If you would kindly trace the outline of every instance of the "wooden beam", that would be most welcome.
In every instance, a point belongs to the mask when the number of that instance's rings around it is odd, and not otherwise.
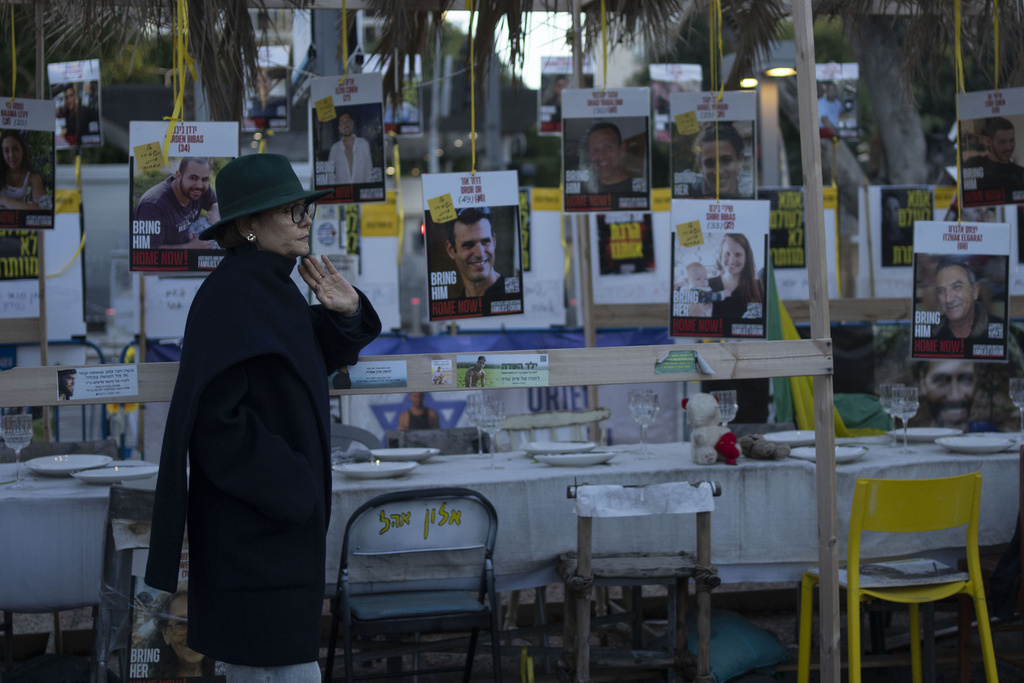
[[[4,318],[0,327],[0,344],[19,344],[38,343],[40,340],[40,325],[38,317],[29,317],[27,318]]]
[[[826,340],[752,341],[741,343],[550,349],[532,351],[486,352],[489,364],[498,364],[503,355],[546,354],[549,360],[548,386],[583,386],[685,381],[694,380],[821,375],[830,376],[834,371],[831,341]],[[104,398],[57,401],[57,367],[16,367],[3,373],[0,385],[0,407],[90,404],[106,403],[116,399]],[[406,363],[407,386],[402,387],[332,390],[331,395],[399,393],[414,391],[465,391],[463,386],[431,384],[431,361],[441,359],[455,360],[456,353],[361,357],[359,362],[402,361]],[[118,397],[116,402],[165,402],[170,400],[178,370],[178,363],[144,363],[137,366],[139,391],[138,395]],[[698,373],[656,374],[656,363],[670,352],[695,350],[714,369],[714,374]],[[87,366],[113,369],[114,364]]]

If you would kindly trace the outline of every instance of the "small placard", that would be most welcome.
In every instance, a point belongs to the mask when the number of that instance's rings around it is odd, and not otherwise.
[[[699,132],[700,128],[695,111],[689,111],[680,114],[675,117],[675,122],[678,133],[682,135],[694,135]]]
[[[56,213],[79,213],[81,201],[81,192],[71,189],[57,189],[55,193],[56,205]]]
[[[542,211],[561,212],[562,208],[562,201],[561,192],[556,188],[532,188],[532,209],[535,211]]]
[[[337,114],[334,107],[333,100],[333,96],[330,95],[314,102],[318,120],[322,122],[330,121],[336,118]]]
[[[141,171],[158,170],[165,166],[167,162],[164,157],[162,147],[159,142],[152,142],[134,147],[133,151],[136,162],[136,168]]]
[[[406,361],[363,361],[348,367],[352,388],[374,388],[397,387],[407,387],[407,368]]]
[[[456,387],[476,388],[548,386],[549,382],[548,354],[493,354],[489,355],[459,354],[456,358]]]
[[[823,188],[823,209],[831,209],[835,210],[838,209],[838,188],[832,187]]]
[[[694,350],[680,350],[678,351],[670,351],[667,355],[656,361],[655,374],[698,373],[714,374],[714,369]]]
[[[428,206],[431,216],[431,220],[435,223],[445,223],[454,220],[457,216],[450,194],[445,194],[428,200]]]
[[[677,225],[676,232],[679,245],[683,247],[690,247],[699,246],[704,244],[704,240],[699,221],[694,220],[683,224]]]
[[[138,395],[138,365],[115,365],[117,366],[61,368],[56,371],[58,400],[68,400],[125,397]]]

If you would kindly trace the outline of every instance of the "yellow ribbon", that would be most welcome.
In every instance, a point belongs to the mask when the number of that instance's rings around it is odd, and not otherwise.
[[[164,120],[170,120],[163,148],[165,163],[168,156],[170,142],[177,124],[183,121],[182,115],[184,99],[186,67],[196,79],[196,75],[191,58],[187,54],[187,42],[188,38],[187,23],[187,11],[185,0],[177,0],[177,11],[173,22],[175,31],[174,52],[174,77],[175,103],[171,117],[164,117]]]
[[[475,0],[470,0],[470,6],[469,37],[470,41],[469,48],[470,79],[471,109],[471,130],[470,134],[471,142],[471,174],[476,175],[476,140],[475,117],[475,78],[474,23],[476,11]]]
[[[602,87],[601,92],[604,93],[607,88],[607,72],[608,50],[607,27],[607,17],[606,13],[605,0],[601,0],[600,6],[601,20],[602,54],[603,61],[602,64]]]
[[[710,44],[710,65],[712,90],[716,92],[715,103],[721,101],[724,95],[724,84],[721,80],[719,69],[722,56],[722,36],[721,27],[722,19],[721,0],[714,0],[709,4]],[[716,202],[720,200],[720,173],[719,150],[719,131],[717,107],[713,105],[715,132],[715,192]]]
[[[75,262],[82,252],[85,246],[86,236],[83,230],[80,243],[66,265],[56,272],[44,276],[47,278],[53,278],[62,274]]]
[[[12,105],[16,95],[16,82],[17,76],[16,55],[15,26],[14,5],[12,2],[11,9],[11,41],[12,63],[12,93],[11,98],[8,100],[7,107]]]
[[[955,20],[955,51],[956,73],[956,97],[957,143],[957,182],[959,194],[957,204],[957,223],[962,222],[963,192],[961,157],[963,149],[962,145],[959,109],[959,94],[965,92],[963,69],[960,39],[961,29],[961,7],[960,0],[955,0],[954,4]]]
[[[344,67],[342,79],[338,83],[342,85],[347,78],[348,72],[348,39],[347,8],[347,4],[346,0],[343,0],[342,5],[342,22],[343,26],[342,35],[342,55]]]

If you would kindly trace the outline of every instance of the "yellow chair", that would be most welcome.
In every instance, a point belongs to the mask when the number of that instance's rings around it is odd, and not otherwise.
[[[858,479],[855,485],[849,530],[846,568],[839,571],[839,585],[847,591],[848,663],[850,683],[861,682],[860,602],[876,599],[909,604],[912,682],[920,683],[922,679],[920,655],[919,604],[938,600],[962,593],[973,598],[978,620],[980,640],[987,680],[991,683],[998,681],[989,621],[979,562],[978,529],[982,476],[978,472],[955,477],[918,480]],[[966,525],[967,573],[937,562],[920,559],[860,564],[861,531],[886,532],[932,532]],[[812,620],[813,589],[820,579],[815,568],[803,574],[799,631],[798,683],[807,683],[809,676]]]

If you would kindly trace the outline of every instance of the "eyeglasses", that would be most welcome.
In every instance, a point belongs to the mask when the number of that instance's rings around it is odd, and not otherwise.
[[[284,208],[283,211],[290,212],[290,216],[294,224],[302,223],[303,217],[308,215],[311,221],[315,217],[317,206],[314,202],[307,204],[299,204]]]
[[[169,617],[167,627],[174,635],[181,635],[187,633],[188,624],[187,623],[187,619],[178,617]]]

